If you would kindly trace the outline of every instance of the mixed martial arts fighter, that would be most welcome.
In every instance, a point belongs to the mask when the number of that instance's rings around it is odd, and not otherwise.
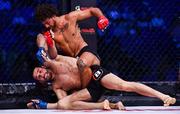
[[[59,15],[57,9],[51,5],[47,4],[41,4],[43,5],[39,5],[36,9],[36,13],[35,13],[37,20],[39,20],[45,27],[51,29],[43,33],[43,35],[46,39],[46,41],[50,58],[54,59],[57,55],[57,51],[54,45],[58,48],[59,48],[69,56],[78,58],[77,64],[80,71],[81,77],[82,87],[86,87],[88,83],[89,82],[85,82],[91,78],[92,77],[88,77],[91,73],[90,66],[97,64],[99,67],[96,68],[100,68],[100,63],[100,59],[97,53],[92,50],[84,40],[81,35],[80,30],[77,24],[77,22],[91,17],[94,16],[98,18],[98,20],[97,24],[99,29],[103,30],[107,27],[109,23],[108,19],[104,16],[100,9],[92,7],[82,11],[81,10],[73,11],[67,14],[63,15]],[[40,61],[41,61],[40,57],[40,53],[44,48],[44,38],[42,38],[42,34],[39,34],[37,39],[39,47],[39,51],[37,52],[37,56],[38,56]],[[53,43],[55,42],[56,44]]]
[[[92,71],[91,78],[91,79],[86,88],[73,93],[72,94],[62,98],[57,103],[49,104],[47,106],[47,103],[42,101],[36,100],[34,100],[34,104],[38,104],[36,106],[40,108],[67,109],[88,109],[87,104],[89,107],[89,103],[83,101],[90,101],[97,102],[100,97],[105,90],[107,89],[120,91],[133,92],[146,96],[158,98],[163,101],[165,107],[174,104],[176,101],[176,99],[169,96],[147,86],[143,84],[135,82],[129,82],[124,80],[103,68],[101,66],[100,69],[96,69],[97,65],[93,65],[90,67]],[[79,71],[77,65],[76,66],[77,59],[71,57],[61,56],[60,54],[56,60],[50,60],[47,56],[46,58],[46,54],[42,54],[42,56],[44,60],[44,64],[47,68],[35,68],[33,74],[34,78],[41,81],[46,80],[50,80],[56,83],[53,84],[53,88],[57,88],[60,90],[57,94],[61,93],[61,96],[66,95],[65,92],[71,89],[79,89],[80,87],[80,83],[79,79],[80,75],[78,72]],[[27,105],[32,108],[33,103]]]

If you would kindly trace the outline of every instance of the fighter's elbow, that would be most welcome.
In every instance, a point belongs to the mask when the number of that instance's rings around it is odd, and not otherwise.
[[[89,9],[91,13],[92,16],[94,16],[98,17],[102,15],[102,13],[100,9],[96,7],[90,7]]]

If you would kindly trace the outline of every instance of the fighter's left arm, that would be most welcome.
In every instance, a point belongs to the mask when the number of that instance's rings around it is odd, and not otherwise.
[[[52,70],[52,71],[56,72],[57,68],[57,64],[55,63],[58,63],[54,60],[50,59],[47,55],[47,53],[43,52],[42,51],[41,56],[42,58],[44,62],[43,61],[43,66]]]
[[[97,24],[99,29],[102,30],[107,29],[105,28],[109,25],[109,21],[102,12],[99,8],[95,7],[91,7],[87,9],[81,11],[81,10],[74,11],[69,13],[67,16],[68,18],[69,16],[69,18],[74,20],[75,19],[78,21],[80,21],[91,17],[94,16],[98,18],[98,22]]]
[[[58,99],[59,100],[67,96],[67,92],[61,89],[53,87],[53,91],[55,92]]]
[[[77,21],[83,20],[91,17],[94,16],[98,18],[102,17],[100,16],[104,16],[104,15],[100,9],[95,7],[91,7],[89,8],[84,10],[80,10],[74,11],[68,14],[71,16],[72,15],[77,16]]]

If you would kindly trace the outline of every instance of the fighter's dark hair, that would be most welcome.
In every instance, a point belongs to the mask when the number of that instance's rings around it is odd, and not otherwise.
[[[54,16],[58,16],[59,15],[58,11],[53,5],[49,4],[41,4],[37,6],[35,12],[35,17],[37,20],[42,22],[43,21]]]

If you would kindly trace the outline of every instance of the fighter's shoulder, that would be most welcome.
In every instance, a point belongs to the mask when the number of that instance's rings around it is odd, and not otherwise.
[[[74,19],[78,17],[79,11],[72,11],[64,16],[66,17],[64,18],[69,19]]]

